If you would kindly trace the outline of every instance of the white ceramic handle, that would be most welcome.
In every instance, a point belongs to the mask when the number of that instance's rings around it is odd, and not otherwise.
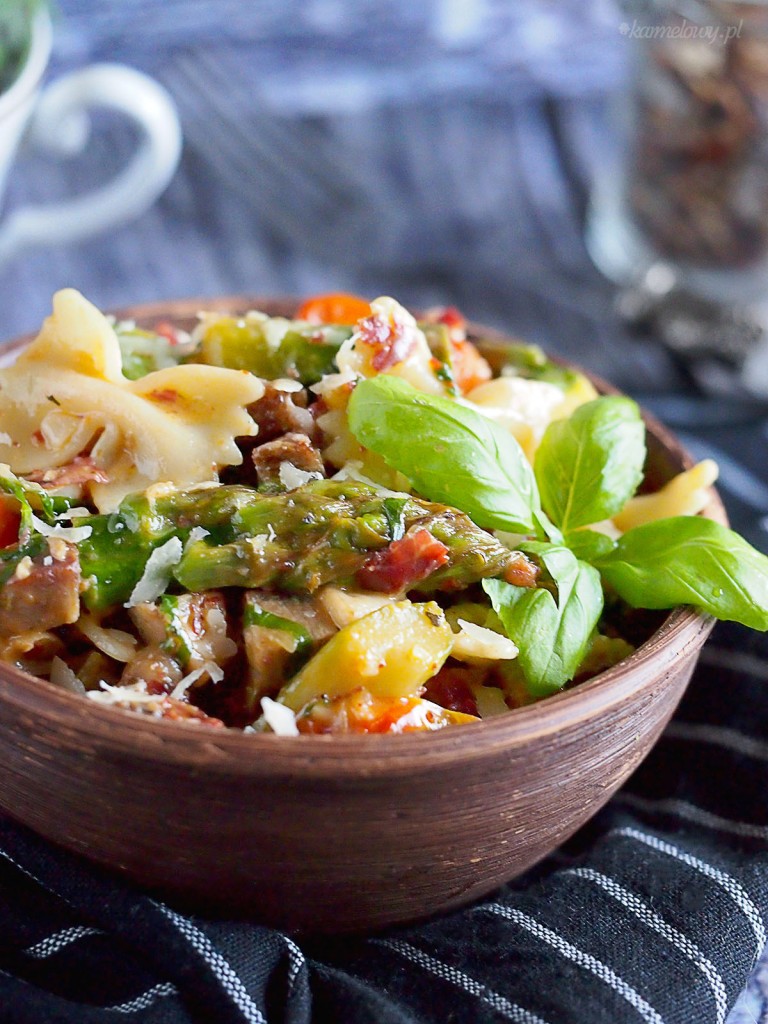
[[[37,105],[30,130],[32,142],[39,147],[70,157],[86,149],[90,132],[89,108],[109,108],[126,114],[138,123],[143,135],[140,145],[126,168],[107,184],[80,197],[48,204],[24,206],[12,212],[0,227],[0,265],[22,248],[35,245],[71,243],[136,218],[152,205],[171,180],[179,162],[182,140],[178,115],[172,99],[161,85],[136,70],[117,64],[96,64],[61,77],[44,91]]]

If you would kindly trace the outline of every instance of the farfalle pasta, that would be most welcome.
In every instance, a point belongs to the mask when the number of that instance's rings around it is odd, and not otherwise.
[[[218,469],[243,461],[235,438],[255,434],[255,426],[245,408],[263,396],[264,386],[259,379],[244,371],[185,364],[160,370],[132,382],[123,376],[121,350],[114,328],[98,310],[74,290],[65,290],[54,296],[54,311],[38,336],[11,367],[0,369],[0,459],[18,474],[49,474],[87,452],[95,471],[87,489],[98,511],[112,511],[129,494],[163,480],[180,487],[216,479]]]

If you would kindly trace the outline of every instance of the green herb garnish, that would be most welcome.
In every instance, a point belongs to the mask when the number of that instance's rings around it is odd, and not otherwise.
[[[758,630],[768,630],[768,558],[755,549],[737,533],[711,520],[697,516],[681,516],[659,520],[631,529],[620,538],[611,552],[595,560],[604,578],[629,605],[649,609],[664,609],[682,605],[691,605],[722,620],[736,621]]]
[[[547,429],[535,456],[535,473],[543,504],[551,518],[564,532],[609,518],[618,513],[634,493],[642,479],[645,456],[645,428],[636,404],[628,398],[613,396],[594,400],[577,408],[569,418],[555,421]]]
[[[483,586],[506,631],[519,648],[518,663],[531,693],[537,697],[555,691],[574,678],[603,610],[603,582],[632,607],[663,610],[684,605],[761,630],[768,630],[768,559],[737,534],[702,516],[684,516],[661,520],[628,531],[618,541],[586,527],[615,515],[632,496],[641,480],[645,454],[644,428],[635,402],[623,397],[602,397],[579,407],[570,418],[549,425],[535,459],[535,477],[516,441],[492,420],[456,402],[422,394],[398,378],[383,376],[358,383],[349,403],[349,425],[358,442],[383,457],[389,466],[407,476],[418,493],[461,509],[482,527],[548,538],[554,543],[523,541],[518,546],[539,560],[547,582],[535,588],[516,587],[499,579],[484,579]]]
[[[557,588],[557,597],[544,587],[528,588],[514,586],[497,579],[484,580],[482,585],[503,625],[507,634],[519,648],[518,660],[530,692],[535,696],[546,696],[562,688],[575,674],[587,650],[603,608],[603,591],[598,570],[575,557],[571,551],[561,545],[522,545],[532,553],[537,554]]]
[[[424,394],[404,381],[388,374],[359,382],[351,396],[348,411],[350,429],[359,442],[384,458],[385,462],[406,476],[420,495],[461,509],[479,526],[517,532],[534,533],[541,508],[535,478],[523,451],[512,435],[487,417],[452,400]]]

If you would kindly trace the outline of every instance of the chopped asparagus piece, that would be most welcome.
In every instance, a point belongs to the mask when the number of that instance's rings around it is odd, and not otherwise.
[[[264,379],[293,378],[305,385],[317,383],[323,375],[336,372],[335,357],[341,345],[352,334],[352,328],[344,326],[320,326],[274,318],[262,318],[252,315],[244,318],[220,317],[208,322],[203,335],[200,360],[211,365],[246,370]]]

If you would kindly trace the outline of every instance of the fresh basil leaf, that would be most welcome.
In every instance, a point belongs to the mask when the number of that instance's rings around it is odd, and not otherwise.
[[[559,528],[552,522],[543,510],[539,510],[533,513],[534,524],[536,536],[540,540],[547,540],[555,544],[563,544],[563,535]]]
[[[516,587],[497,579],[484,580],[482,584],[509,637],[519,647],[518,661],[529,690],[536,697],[546,696],[560,689],[572,679],[584,657],[603,608],[603,593],[599,573],[594,568],[579,560],[565,547],[541,544],[526,544],[525,549],[537,554],[557,586],[557,599],[546,589]]]
[[[606,556],[616,548],[616,541],[605,534],[593,530],[579,529],[566,534],[564,538],[565,545],[580,559],[587,562],[593,563],[598,559]]]
[[[645,429],[636,402],[618,395],[595,399],[577,408],[569,418],[555,421],[548,426],[536,454],[535,471],[543,506],[554,521],[564,532],[608,518],[617,513],[634,493],[642,478],[645,455]]]
[[[386,463],[406,476],[421,496],[464,510],[480,527],[523,533],[534,532],[536,515],[541,509],[535,478],[523,451],[512,435],[485,416],[454,401],[422,393],[401,379],[387,374],[358,383],[349,401],[348,420],[352,433],[362,445],[383,457]]]
[[[720,619],[739,622],[757,630],[768,630],[768,559],[736,533],[711,520],[696,516],[681,516],[659,520],[631,529],[621,537],[613,551],[596,562],[604,578],[629,605],[649,609],[663,609],[683,605],[691,605]]]

